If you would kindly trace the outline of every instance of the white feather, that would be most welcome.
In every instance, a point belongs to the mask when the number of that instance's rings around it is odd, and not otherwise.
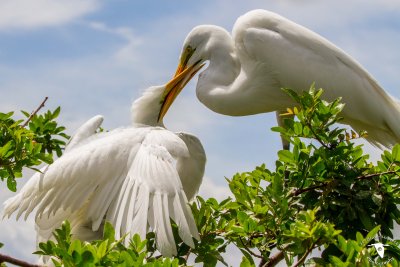
[[[117,129],[109,132],[95,133],[104,118],[95,116],[79,128],[69,143],[63,156],[31,177],[31,178],[18,194],[4,203],[4,217],[9,217],[12,213],[17,212],[17,219],[25,213],[25,218],[36,209],[35,217],[38,242],[48,240],[55,228],[59,227],[64,220],[70,220],[73,237],[89,241],[101,237],[104,220],[110,221],[116,229],[116,239],[128,234],[125,243],[137,232],[144,239],[149,228],[156,232],[157,239],[156,243],[159,250],[165,256],[176,255],[176,247],[169,218],[177,222],[180,236],[188,245],[194,246],[192,237],[198,238],[197,230],[185,194],[186,188],[192,197],[198,189],[204,172],[205,156],[200,142],[196,139],[195,146],[185,141],[184,134],[175,134],[162,127],[162,122],[157,122],[157,116],[160,109],[160,102],[165,86],[148,88],[143,97],[133,103],[133,110],[138,113],[134,117],[135,126]],[[194,185],[182,186],[181,172],[187,180],[192,175]],[[194,161],[186,167],[181,162],[188,161],[192,157],[201,159],[196,167]]]

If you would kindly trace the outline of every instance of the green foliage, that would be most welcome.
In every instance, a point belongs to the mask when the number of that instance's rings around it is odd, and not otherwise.
[[[8,188],[12,191],[16,192],[16,178],[21,178],[23,166],[34,169],[34,166],[40,165],[42,162],[49,163],[53,162],[53,151],[59,156],[62,154],[62,149],[65,144],[65,139],[70,138],[63,132],[65,128],[57,125],[56,119],[60,112],[59,106],[54,112],[48,111],[42,115],[36,115],[30,116],[29,112],[21,111],[28,119],[30,117],[28,126],[26,127],[21,126],[22,120],[16,120],[12,118],[14,112],[4,113],[0,113],[0,177],[2,181],[6,180]],[[61,137],[61,140],[56,137]]]
[[[220,202],[212,198],[207,200],[199,197],[191,206],[200,235],[201,241],[195,240],[195,248],[190,248],[179,239],[177,226],[172,224],[178,253],[173,259],[165,258],[157,254],[154,233],[148,233],[146,240],[141,240],[136,234],[126,248],[122,243],[123,239],[115,241],[112,226],[106,223],[104,230],[104,238],[90,243],[71,239],[70,226],[66,223],[56,231],[54,241],[40,244],[38,254],[53,257],[55,266],[184,266],[197,263],[207,266],[214,266],[218,263],[226,264],[223,255],[228,245],[235,245],[243,255],[241,263],[234,266],[273,266],[283,260],[289,266],[399,266],[400,252],[400,240],[393,240],[393,225],[400,222],[400,176],[400,145],[394,146],[392,150],[384,152],[380,161],[375,164],[369,163],[361,145],[355,145],[353,140],[367,136],[365,132],[357,133],[338,127],[336,123],[341,121],[340,114],[344,106],[339,99],[331,103],[321,100],[322,90],[312,89],[299,95],[291,90],[285,90],[297,103],[296,107],[288,108],[283,127],[274,127],[273,131],[277,132],[291,144],[291,149],[278,151],[275,169],[269,169],[262,165],[249,172],[236,174],[231,179],[227,179],[232,196]],[[381,258],[372,244],[385,244],[385,256]],[[311,251],[320,250],[319,256],[310,258]]]
[[[40,250],[34,253],[43,256],[52,256],[52,260],[55,266],[64,266],[68,267],[79,266],[137,266],[160,267],[175,267],[179,266],[179,260],[152,256],[153,254],[149,255],[149,251],[155,252],[154,243],[147,241],[155,238],[149,235],[147,240],[142,241],[137,233],[130,241],[130,245],[126,247],[122,244],[123,238],[115,241],[113,228],[109,223],[105,223],[103,239],[90,242],[85,242],[71,238],[71,228],[69,222],[64,222],[62,226],[54,232],[54,238],[56,242],[50,240],[39,245]]]

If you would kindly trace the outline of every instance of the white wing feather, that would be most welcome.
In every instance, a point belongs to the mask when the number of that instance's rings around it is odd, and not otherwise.
[[[50,238],[51,232],[65,220],[70,220],[74,237],[86,239],[100,237],[99,231],[105,217],[115,226],[117,239],[127,233],[131,236],[137,232],[144,238],[149,227],[157,234],[157,247],[164,256],[176,255],[176,247],[170,223],[170,217],[177,223],[182,240],[190,246],[194,246],[192,237],[200,238],[176,167],[176,161],[190,156],[187,146],[177,135],[160,127],[133,127],[97,134],[89,138],[76,140],[75,146],[52,164],[42,169],[42,173],[36,173],[16,196],[5,202],[4,216],[10,216],[13,212],[18,211],[18,217],[25,213],[25,218],[37,207],[36,218],[38,233],[38,241]]]
[[[194,220],[187,203],[187,199],[181,183],[180,178],[175,166],[176,159],[189,157],[189,153],[185,143],[174,134],[161,128],[157,128],[146,135],[133,160],[119,195],[111,207],[108,212],[107,219],[115,225],[117,238],[128,232],[130,237],[135,233],[139,233],[143,239],[147,231],[148,226],[156,233],[157,239],[157,246],[161,253],[166,256],[171,256],[176,254],[176,247],[170,223],[170,217],[179,225],[179,234],[184,242],[193,247],[194,245],[192,237],[198,238],[197,229],[195,225]],[[130,241],[126,238],[126,242]]]
[[[102,115],[96,115],[87,121],[77,129],[73,136],[72,136],[67,144],[66,148],[64,153],[70,150],[75,147],[81,142],[91,136],[95,134],[96,130],[100,127],[104,119]]]
[[[141,142],[146,134],[151,130],[148,128],[128,128],[126,129],[118,129],[109,133],[99,134],[88,143],[75,148],[66,153],[52,164],[42,169],[42,173],[36,173],[21,190],[20,193],[5,202],[4,207],[4,216],[9,216],[18,209],[18,217],[25,212],[25,218],[32,212],[34,208],[37,208],[36,218],[39,219],[45,214],[48,218],[51,214],[55,215],[58,210],[70,210],[74,211],[79,210],[88,199],[92,199],[96,202],[92,201],[90,207],[98,206],[98,204],[110,202],[109,198],[113,197],[112,193],[116,194],[115,186],[122,184],[121,180],[125,178],[127,171],[127,160],[131,152],[135,152],[135,145]],[[104,218],[105,212],[106,211],[102,210],[97,213],[91,212],[91,219],[96,222]],[[113,181],[114,187],[109,187],[110,181]]]
[[[176,168],[177,168],[186,196],[190,200],[192,200],[198,191],[204,175],[206,160],[206,156],[205,151],[199,139],[195,136],[191,134],[187,133],[180,132],[176,133],[185,143],[189,151],[190,157],[182,157],[178,159]]]

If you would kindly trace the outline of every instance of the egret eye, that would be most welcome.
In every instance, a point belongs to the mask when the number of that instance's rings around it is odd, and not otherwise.
[[[182,65],[185,66],[186,66],[189,60],[192,56],[194,52],[197,49],[193,49],[192,46],[188,45],[184,50],[184,54],[183,52],[181,60],[182,60]]]

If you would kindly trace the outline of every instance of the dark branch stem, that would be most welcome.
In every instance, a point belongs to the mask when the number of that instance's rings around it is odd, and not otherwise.
[[[284,257],[284,250],[280,251],[268,259],[268,261],[265,261],[264,257],[261,261],[259,265],[259,267],[272,267],[279,263]]]
[[[263,259],[263,257],[255,253],[248,248],[246,244],[245,245],[241,237],[239,235],[239,239],[241,243],[242,244],[244,249],[250,254],[255,257],[262,259]]]
[[[5,262],[13,264],[18,266],[25,267],[41,267],[41,265],[32,264],[18,259],[12,257],[7,255],[1,254],[0,255],[0,263],[4,263]]]
[[[386,172],[378,173],[365,175],[357,177],[356,179],[359,180],[368,179],[382,175],[391,174],[395,174],[398,172],[394,171],[388,171]]]
[[[328,185],[328,182],[326,182],[319,185],[311,186],[303,189],[299,189],[295,191],[294,191],[293,195],[296,196],[309,191],[322,188]],[[360,180],[369,179],[382,175],[391,174],[395,174],[398,172],[394,171],[386,171],[388,172],[383,172],[379,173],[369,174],[356,177],[355,180]]]
[[[294,192],[293,195],[296,196],[297,196],[304,193],[312,190],[319,189],[324,187],[329,183],[324,183],[320,185],[317,185],[309,187],[303,189],[299,189]]]
[[[307,120],[306,119],[306,124],[309,128],[314,136],[315,139],[324,147],[329,150],[333,149],[332,148],[323,142],[315,132],[313,128],[314,128],[311,124],[311,122]]]
[[[306,259],[307,257],[312,251],[315,247],[315,245],[318,241],[318,240],[311,246],[310,246],[304,255],[296,262],[297,263],[293,265],[293,267],[297,267],[301,265]]]
[[[48,97],[45,97],[45,98],[36,110],[33,112],[31,114],[27,120],[21,127],[23,128],[27,126],[30,121],[33,117],[33,116],[37,114],[40,109],[44,107],[45,103],[48,99]]]

